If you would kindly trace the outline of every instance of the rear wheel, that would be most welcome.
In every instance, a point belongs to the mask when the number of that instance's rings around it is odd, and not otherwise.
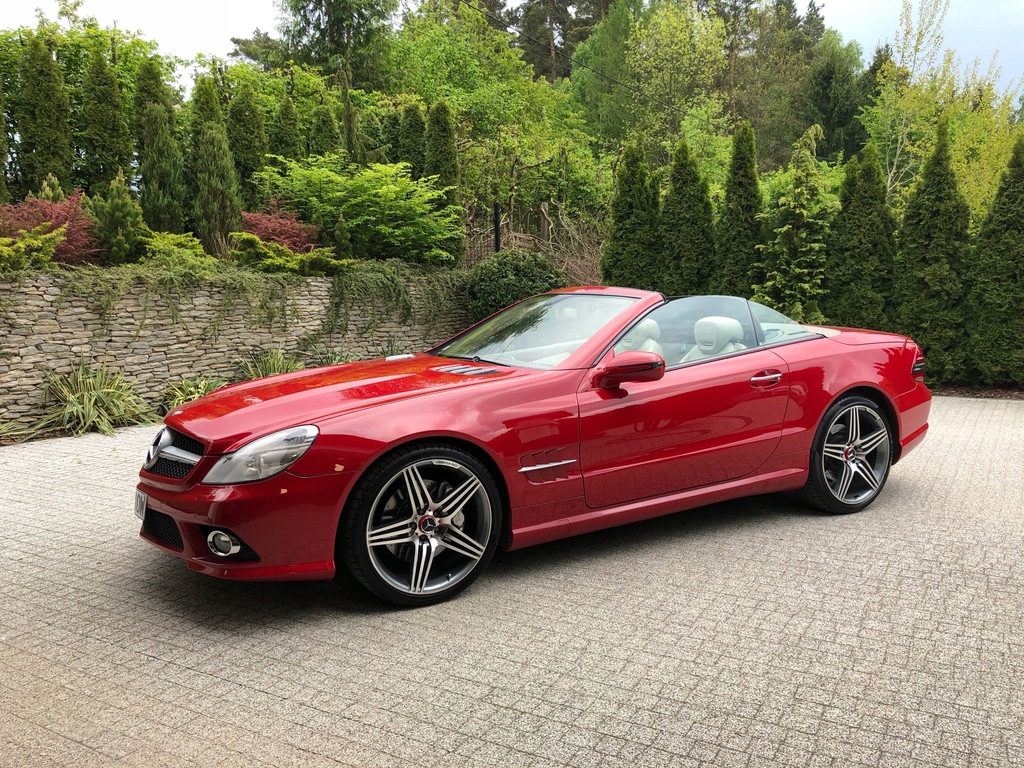
[[[887,479],[892,460],[892,433],[887,420],[876,402],[861,396],[849,396],[840,399],[827,410],[818,428],[811,451],[808,481],[801,493],[802,498],[811,506],[832,514],[846,514],[863,510],[879,495]]]
[[[423,444],[391,453],[368,471],[357,484],[343,513],[339,555],[354,577],[378,596],[397,604],[415,606],[442,602],[469,586],[484,569],[494,553],[501,527],[501,497],[490,473],[475,456],[459,448],[441,444]]]

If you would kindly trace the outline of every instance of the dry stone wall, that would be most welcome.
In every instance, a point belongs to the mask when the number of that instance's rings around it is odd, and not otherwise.
[[[205,284],[173,300],[173,305],[137,282],[105,313],[94,299],[67,292],[67,280],[75,280],[72,275],[37,275],[17,282],[0,279],[0,422],[30,425],[43,415],[45,371],[68,372],[82,360],[94,366],[105,365],[121,372],[148,402],[157,405],[169,383],[197,375],[217,376],[229,381],[238,379],[237,361],[248,354],[278,347],[297,357],[307,357],[299,345],[322,332],[331,303],[331,279],[309,278],[289,288],[278,317],[269,322],[260,308],[232,302],[221,285]],[[423,283],[412,277],[408,287],[415,307],[411,321],[403,321],[396,310],[374,310],[368,305],[350,307],[345,327],[319,339],[319,348],[344,349],[352,358],[365,358],[398,351],[418,351],[437,344],[468,324],[468,316],[457,308],[441,311],[429,305]]]

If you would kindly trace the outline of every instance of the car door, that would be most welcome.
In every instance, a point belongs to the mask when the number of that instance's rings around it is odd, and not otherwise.
[[[784,360],[772,351],[755,347],[700,361],[671,365],[661,380],[650,382],[630,382],[613,389],[597,388],[587,376],[578,395],[580,412],[581,466],[587,507],[598,508],[723,482],[752,473],[770,457],[780,440],[789,394],[788,369]]]

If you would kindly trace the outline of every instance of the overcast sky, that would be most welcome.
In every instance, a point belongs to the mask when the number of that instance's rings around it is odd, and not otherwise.
[[[136,30],[159,43],[161,52],[187,58],[202,53],[226,56],[232,47],[229,38],[249,35],[257,27],[265,31],[275,31],[278,17],[275,0],[85,0],[79,13],[96,17],[103,26],[115,24],[122,29]],[[1001,84],[1005,86],[1024,77],[1024,2],[1020,0],[951,0],[944,28],[946,47],[955,49],[965,63],[980,58],[983,70],[996,52],[1002,71]],[[838,30],[846,40],[856,39],[861,45],[868,63],[877,44],[891,42],[898,27],[900,0],[824,0],[823,14],[827,25]],[[0,26],[10,28],[35,24],[35,8],[41,8],[48,17],[55,18],[57,3],[53,0],[1,0]],[[804,9],[807,0],[798,0],[798,6]]]

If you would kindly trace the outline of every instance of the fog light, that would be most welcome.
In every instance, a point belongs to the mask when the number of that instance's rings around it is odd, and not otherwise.
[[[228,557],[237,554],[240,550],[241,546],[239,540],[229,533],[219,530],[213,530],[208,534],[207,539],[208,547],[213,554],[219,557]]]

